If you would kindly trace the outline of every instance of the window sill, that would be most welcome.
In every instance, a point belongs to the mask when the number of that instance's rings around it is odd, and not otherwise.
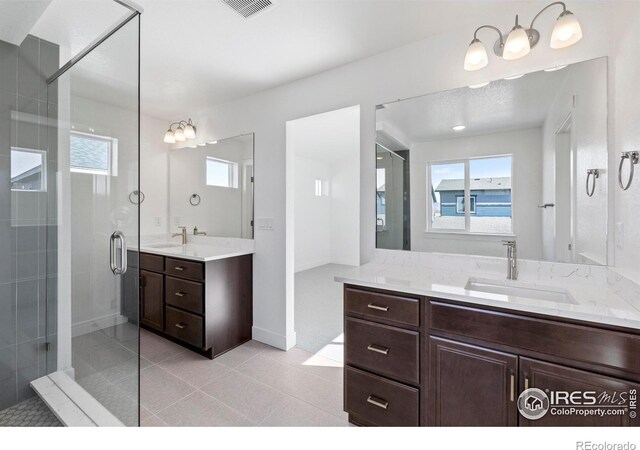
[[[445,238],[451,236],[481,237],[494,238],[511,238],[515,239],[517,236],[512,233],[482,233],[462,231],[448,230],[425,230],[422,234],[435,237],[440,237]]]

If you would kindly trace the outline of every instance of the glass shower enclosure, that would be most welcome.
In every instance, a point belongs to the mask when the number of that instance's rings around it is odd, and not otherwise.
[[[47,80],[48,195],[47,200],[48,219],[47,238],[49,242],[47,260],[47,347],[46,358],[48,377],[97,425],[139,426],[139,351],[137,254],[139,230],[139,142],[140,138],[139,85],[139,46],[140,12],[118,0],[126,16]]]

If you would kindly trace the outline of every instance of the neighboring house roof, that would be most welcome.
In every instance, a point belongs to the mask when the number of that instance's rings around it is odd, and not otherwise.
[[[481,178],[471,179],[470,188],[472,190],[511,190],[511,177],[494,177],[492,178]],[[443,179],[435,190],[436,192],[453,191],[464,191],[464,179]]]
[[[34,179],[40,179],[42,170],[42,165],[37,166],[32,168],[26,171],[11,178],[11,183],[22,182],[26,180],[30,181]]]

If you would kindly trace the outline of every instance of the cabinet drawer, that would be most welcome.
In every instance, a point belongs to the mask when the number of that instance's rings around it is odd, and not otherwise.
[[[166,273],[175,277],[184,278],[200,281],[204,281],[204,267],[202,263],[182,260],[178,259],[166,258]]]
[[[345,410],[349,413],[369,424],[381,426],[419,426],[419,390],[414,388],[367,373],[350,367],[345,367]]]
[[[430,334],[440,331],[458,336],[462,339],[470,338],[536,352],[550,354],[556,357],[616,368],[634,374],[640,373],[640,359],[637,354],[640,347],[640,336],[631,334],[575,324],[523,316],[508,313],[480,310],[475,308],[430,301]]]
[[[405,297],[389,294],[372,292],[346,287],[345,290],[345,310],[347,314],[352,313],[357,314],[374,319],[382,319],[398,323],[416,327],[420,325],[420,304],[419,300],[415,298]]]
[[[345,325],[346,341],[345,354],[346,364],[352,365],[386,376],[402,381],[414,384],[419,384],[419,333],[347,317]]]
[[[164,256],[153,255],[144,253],[140,253],[140,268],[143,269],[158,272],[164,272]]]
[[[166,278],[165,303],[169,305],[188,310],[197,314],[204,314],[203,297],[204,289],[204,285],[200,283],[179,279],[168,276]]]
[[[165,333],[173,337],[198,348],[203,348],[203,317],[186,312],[167,306],[165,314]]]

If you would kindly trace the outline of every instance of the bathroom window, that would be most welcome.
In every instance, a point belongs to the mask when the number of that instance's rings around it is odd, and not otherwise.
[[[234,162],[224,160],[211,157],[206,157],[206,183],[208,186],[212,186],[228,188],[238,188],[238,164]]]
[[[11,191],[32,191],[39,192],[46,191],[46,153],[40,150],[19,148],[11,148]]]
[[[512,178],[512,155],[491,157],[472,158],[455,161],[429,163],[427,168],[430,192],[428,206],[428,231],[439,231],[464,232],[478,234],[513,234]]]
[[[116,171],[117,165],[117,140],[112,138],[77,132],[70,132],[70,168],[71,172],[99,175],[109,175],[113,176],[117,175]]]

